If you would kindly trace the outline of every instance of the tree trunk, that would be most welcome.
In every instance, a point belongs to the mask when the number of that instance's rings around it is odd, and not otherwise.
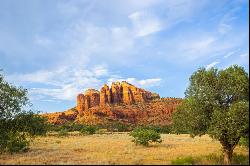
[[[229,148],[225,149],[224,150],[224,164],[227,165],[231,165],[232,159],[233,149]]]

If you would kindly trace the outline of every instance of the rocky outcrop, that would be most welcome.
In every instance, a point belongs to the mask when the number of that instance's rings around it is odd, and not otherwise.
[[[101,106],[111,103],[111,92],[108,86],[106,84],[101,88],[100,93],[100,105],[103,105]]]
[[[85,92],[85,94],[79,94],[77,97],[77,109],[80,114],[82,114],[90,108],[93,107],[98,106],[102,106],[112,104],[121,104],[121,103],[129,105],[136,103],[143,102],[147,102],[155,99],[160,98],[158,94],[152,93],[143,89],[135,87],[134,85],[127,83],[129,82],[122,81],[121,83],[119,82],[113,82],[110,89],[108,85],[105,84],[101,89],[100,92],[94,89],[90,89]]]
[[[47,118],[48,120],[48,122],[59,125],[63,124],[70,121],[74,121],[77,117],[79,114],[76,110],[75,108],[72,108],[68,110],[63,112],[48,113],[41,115]]]
[[[121,103],[122,101],[122,95],[123,97],[122,92],[122,88],[120,82],[116,82],[116,83],[113,82],[111,86],[111,95],[112,93],[111,98],[111,103],[113,104],[117,103]]]
[[[86,103],[85,101],[85,106],[87,106],[86,110],[89,108],[96,106],[99,106],[100,100],[100,95],[99,91],[98,91],[94,89],[87,89],[89,90],[85,91],[85,98],[87,98]]]
[[[110,87],[105,84],[99,91],[94,89],[90,89],[86,90],[84,94],[82,93],[77,96],[77,106],[74,108],[60,113],[56,113],[46,114],[50,122],[56,124],[62,124],[71,121],[84,123],[91,124],[101,124],[106,123],[110,121],[121,121],[125,123],[142,124],[161,124],[165,125],[171,123],[171,114],[175,111],[177,106],[181,103],[182,99],[178,98],[160,98],[159,94],[153,93],[143,89],[137,87],[127,82],[124,81],[112,83]]]

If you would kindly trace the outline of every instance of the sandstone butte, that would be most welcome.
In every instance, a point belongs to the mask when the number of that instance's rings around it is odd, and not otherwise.
[[[120,82],[113,82],[110,87],[105,84],[99,91],[94,89],[90,89],[86,90],[84,94],[80,93],[76,98],[76,107],[75,107],[63,112],[49,113],[42,115],[47,117],[49,122],[55,124],[63,124],[67,122],[72,122],[88,124],[101,124],[118,121],[123,123],[138,124],[166,125],[171,124],[171,114],[175,111],[177,106],[181,103],[182,99],[170,97],[166,98],[161,98],[158,94],[147,91],[141,88],[136,87],[133,85],[125,81]]]

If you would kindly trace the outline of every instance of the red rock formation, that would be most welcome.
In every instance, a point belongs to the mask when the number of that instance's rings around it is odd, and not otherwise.
[[[94,89],[87,89],[89,90],[85,91],[85,96],[88,96],[89,98],[89,102],[87,102],[89,105],[88,104],[89,108],[96,106],[99,106],[100,100],[100,95],[99,91],[98,91]]]
[[[166,124],[171,123],[171,118],[172,112],[176,110],[176,106],[180,104],[182,100],[177,98],[161,98],[158,94],[150,92],[140,88],[135,87],[135,86],[124,81],[120,82],[112,83],[110,88],[105,84],[100,90],[100,92],[94,89],[89,89],[83,94],[79,94],[77,97],[77,104],[76,108],[73,112],[67,111],[63,113],[54,113],[50,115],[50,122],[57,124],[62,124],[68,121],[83,121],[86,123],[101,123],[107,120],[121,120],[125,122],[131,123],[146,124]]]
[[[100,92],[100,105],[104,105],[112,103],[111,102],[111,95],[109,87],[105,84],[101,89]]]
[[[132,86],[125,82],[122,82],[122,88],[123,92],[122,90],[123,96],[123,100],[122,98],[123,103],[131,105],[132,104],[135,102],[131,87],[132,87]]]
[[[79,115],[77,111],[76,112],[75,108],[71,108],[73,109],[70,109],[64,112],[59,112],[51,113],[43,114],[42,116],[46,117],[48,118],[48,122],[55,124],[63,124],[70,121],[74,121],[77,117],[77,115]]]
[[[112,93],[111,98],[111,103],[116,104],[114,103],[118,103],[118,104],[122,102],[122,91],[120,82],[116,82],[116,83],[113,82],[111,86],[111,95]]]
[[[111,85],[111,88],[105,84],[101,89],[100,92],[94,89],[90,89],[86,91],[84,95],[80,93],[77,97],[77,109],[78,111],[81,115],[90,108],[92,107],[99,106],[103,106],[107,104],[120,104],[122,103],[130,105],[135,103],[144,102],[150,101],[155,99],[160,98],[158,94],[152,93],[143,89],[135,87],[135,86],[124,81],[120,82],[122,83],[118,82],[114,83],[114,81]]]
[[[85,108],[85,96],[83,94],[79,94],[77,97],[77,105],[76,109],[77,109],[80,115],[83,115],[83,112]]]

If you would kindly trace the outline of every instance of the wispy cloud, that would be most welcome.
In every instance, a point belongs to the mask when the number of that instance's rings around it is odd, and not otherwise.
[[[162,81],[162,79],[161,78],[157,78],[143,79],[142,80],[134,78],[123,78],[120,76],[113,76],[107,80],[109,86],[112,82],[121,81],[119,82],[124,81],[126,81],[134,85],[139,87],[148,88],[152,87],[159,86]]]
[[[207,70],[213,67],[218,64],[220,63],[218,62],[212,62],[212,63],[207,65],[206,67],[206,71]]]
[[[24,74],[17,74],[11,75],[7,77],[8,80],[17,84],[35,84],[39,83],[37,86],[33,85],[33,88],[30,88],[30,94],[34,100],[46,99],[47,97],[51,97],[52,99],[65,100],[74,100],[76,95],[82,91],[87,88],[96,88],[100,86],[102,82],[100,78],[108,74],[108,70],[101,66],[97,66],[90,70],[83,69],[77,68],[66,68],[66,67],[49,71],[49,70],[40,71],[32,73]]]
[[[157,32],[163,29],[163,27],[161,21],[155,16],[147,12],[140,12],[138,11],[133,13],[128,16],[131,20],[133,24],[133,31],[135,32],[135,36],[137,37],[141,37],[149,35]]]
[[[233,55],[234,53],[235,55],[235,51],[230,51],[232,52],[228,52],[225,56],[224,54],[224,58],[227,58]]]
[[[235,7],[234,8],[230,10],[225,14],[224,15],[218,25],[218,32],[223,35],[229,32],[230,32],[231,29],[232,31],[233,25],[232,27],[232,22],[238,18],[235,16],[235,12],[236,14],[238,10],[239,11],[240,8],[237,6]]]

